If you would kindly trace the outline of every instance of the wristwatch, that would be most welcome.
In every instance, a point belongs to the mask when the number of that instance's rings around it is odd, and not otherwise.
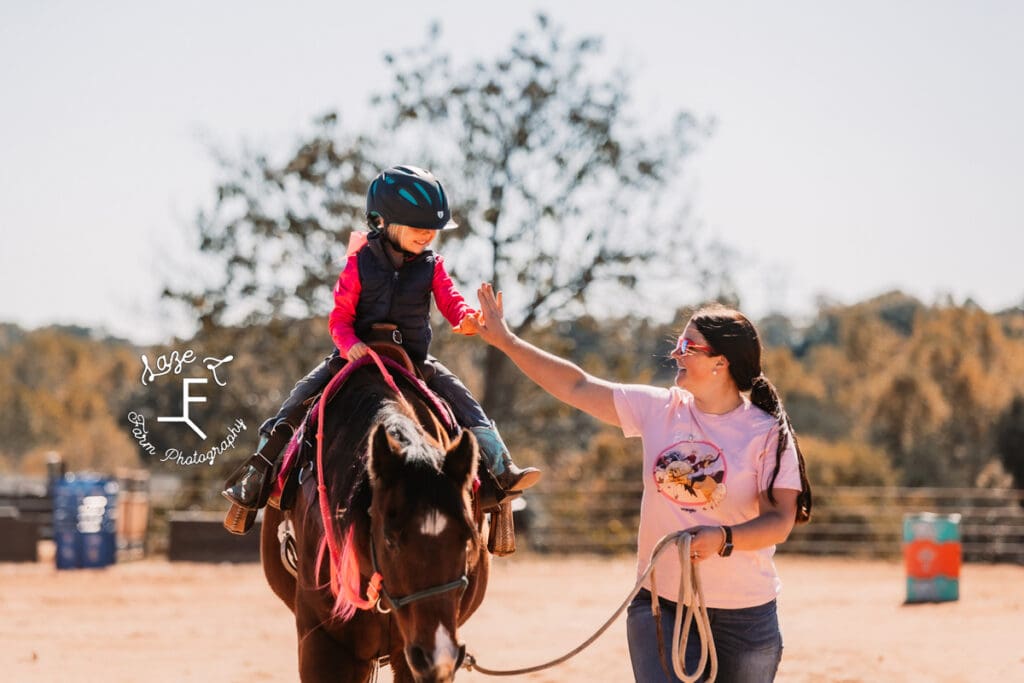
[[[733,551],[732,530],[730,526],[721,526],[725,533],[725,540],[723,545],[718,554],[722,557],[729,557]]]

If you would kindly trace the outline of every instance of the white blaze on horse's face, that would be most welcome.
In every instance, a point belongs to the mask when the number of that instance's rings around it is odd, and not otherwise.
[[[435,636],[435,649],[433,655],[433,661],[434,665],[438,671],[453,671],[456,663],[459,652],[459,648],[455,643],[445,626],[439,623]]]
[[[439,536],[447,526],[448,517],[435,509],[427,512],[421,521],[420,528],[420,533],[426,536]]]

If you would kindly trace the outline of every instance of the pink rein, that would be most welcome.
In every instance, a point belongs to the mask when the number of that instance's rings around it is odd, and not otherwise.
[[[388,386],[395,392],[400,401],[406,401],[387,367],[389,366],[409,381],[432,403],[444,420],[448,429],[453,429],[454,424],[447,411],[424,383],[398,363],[388,358],[383,358],[370,348],[367,355],[348,363],[333,377],[324,390],[318,405],[317,448],[318,500],[327,547],[330,557],[330,582],[333,596],[338,597],[340,592],[346,601],[356,608],[367,610],[374,608],[378,601],[383,578],[377,571],[370,577],[365,598],[360,595],[358,583],[359,572],[354,549],[354,534],[351,527],[346,535],[345,553],[339,547],[333,531],[334,518],[328,501],[323,456],[325,406],[341,386],[355,370],[372,362],[376,364]],[[322,561],[324,549],[323,544],[317,559],[317,566]],[[355,580],[341,580],[343,576]]]

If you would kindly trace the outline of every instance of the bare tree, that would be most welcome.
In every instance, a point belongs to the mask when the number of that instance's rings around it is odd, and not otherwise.
[[[364,193],[370,179],[382,167],[407,162],[431,168],[447,187],[460,228],[439,245],[457,278],[471,287],[486,279],[505,291],[509,321],[522,334],[539,322],[589,313],[599,317],[649,312],[643,300],[670,311],[700,291],[692,282],[707,282],[686,217],[686,193],[681,180],[682,165],[704,128],[689,113],[677,113],[658,131],[628,119],[629,79],[622,73],[596,78],[601,42],[593,37],[570,41],[541,14],[532,30],[519,34],[499,57],[455,68],[441,46],[438,27],[432,27],[425,47],[385,57],[394,81],[372,100],[385,130],[339,139],[336,114],[321,118],[312,136],[286,161],[274,164],[265,154],[245,153],[240,160],[223,162],[227,180],[219,184],[214,208],[197,216],[201,250],[215,264],[213,281],[205,286],[168,287],[166,295],[194,310],[203,325],[254,323],[285,314],[300,316],[325,313],[343,254],[336,245],[344,230],[363,226]],[[483,372],[484,404],[493,409],[499,385],[504,395],[503,357],[488,348]]]
[[[683,272],[700,281],[707,270],[699,267],[681,179],[682,165],[703,129],[691,114],[677,113],[663,131],[642,130],[628,119],[629,80],[622,72],[597,80],[591,74],[602,43],[594,37],[567,42],[562,31],[541,14],[533,31],[520,33],[502,55],[456,68],[441,47],[440,28],[435,26],[422,47],[385,57],[394,77],[389,89],[373,101],[384,110],[395,148],[415,150],[447,185],[460,226],[457,250],[445,245],[445,255],[459,279],[471,283],[490,281],[506,292],[506,316],[518,333],[528,332],[537,321],[576,316],[586,311],[598,316],[636,312],[657,291],[658,304],[671,311],[695,290],[685,288]],[[484,370],[486,405],[491,408],[503,358],[490,348]]]
[[[203,330],[227,324],[254,324],[285,316],[302,318],[326,313],[330,308],[330,290],[336,280],[344,255],[344,239],[348,231],[364,224],[365,189],[377,171],[377,164],[368,158],[373,146],[364,136],[344,138],[338,133],[338,116],[332,112],[319,118],[311,132],[284,161],[273,161],[267,153],[244,150],[236,159],[215,151],[224,179],[217,186],[213,206],[198,213],[195,223],[200,251],[208,265],[199,282],[169,283],[164,289],[164,297],[181,303],[195,315]]]

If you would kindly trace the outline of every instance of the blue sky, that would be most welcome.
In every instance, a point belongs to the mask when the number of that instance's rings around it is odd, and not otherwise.
[[[367,121],[367,97],[384,76],[383,51],[421,43],[429,22],[437,18],[456,61],[489,55],[543,9],[572,36],[603,35],[608,64],[628,65],[638,120],[661,121],[678,108],[716,119],[717,127],[688,167],[694,215],[709,232],[739,252],[734,266],[745,310],[756,316],[773,309],[805,315],[820,295],[848,303],[897,287],[930,302],[949,293],[958,301],[970,296],[992,311],[1024,301],[1024,283],[1018,261],[1024,250],[1024,40],[1024,2],[781,2],[777,3],[607,2],[492,3],[395,1],[390,3],[325,3],[198,2],[4,3],[0,11],[0,320],[32,326],[53,322],[87,324],[144,342],[187,329],[157,305],[164,279],[186,275],[192,267],[186,227],[214,188],[215,170],[205,144],[285,149],[317,114],[336,108],[354,129]]]

